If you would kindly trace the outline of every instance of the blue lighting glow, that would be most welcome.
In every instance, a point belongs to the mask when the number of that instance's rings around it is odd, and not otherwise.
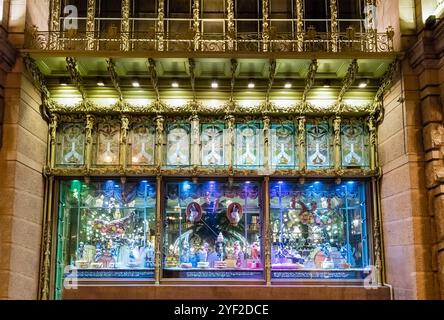
[[[189,182],[188,181],[184,181],[182,185],[184,191],[186,191],[190,190],[191,186]]]
[[[251,181],[247,181],[244,183],[249,184],[251,183]]]
[[[147,180],[143,180],[140,182],[144,183],[148,183],[148,181]]]
[[[352,181],[348,181],[347,184],[354,184],[356,182]]]
[[[278,181],[278,184],[283,184],[285,182],[281,181]]]

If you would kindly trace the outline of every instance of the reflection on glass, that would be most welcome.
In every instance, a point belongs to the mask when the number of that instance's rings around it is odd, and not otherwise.
[[[332,182],[317,182],[307,183],[303,185],[289,182],[279,181],[271,183],[270,194],[271,225],[272,231],[272,270],[303,270],[307,271],[326,270],[346,270],[350,271],[367,267],[369,263],[368,255],[365,184],[361,182],[349,181],[339,184]],[[276,277],[280,273],[274,273]]]
[[[117,165],[119,162],[120,140],[120,126],[119,122],[115,121],[106,121],[98,124],[97,133],[98,134],[97,141],[98,145],[97,152],[97,164],[106,165]]]
[[[236,166],[257,166],[261,165],[262,161],[262,154],[260,151],[260,145],[262,141],[261,137],[262,132],[259,124],[255,123],[248,124],[237,124],[235,149],[236,155]]]
[[[78,269],[77,276],[81,278],[83,274],[87,278],[120,277],[119,269],[154,269],[155,227],[155,185],[147,181],[122,184],[117,181],[111,180],[86,184],[78,180],[62,181],[60,187],[60,197],[58,231],[57,264],[57,290],[61,290],[64,275],[67,271],[67,266]],[[152,276],[154,272],[143,275],[147,277]]]
[[[307,136],[307,164],[309,168],[315,168],[330,167],[330,132],[328,123],[322,122],[320,123],[308,124],[306,128]]]
[[[186,165],[190,165],[190,126],[187,124],[181,124],[177,125],[168,125],[167,146],[167,165],[175,166]]]
[[[201,133],[202,153],[202,165],[207,166],[224,165],[224,124],[203,124]]]
[[[154,160],[155,138],[154,128],[144,124],[140,124],[134,126],[132,130],[132,134],[131,163],[134,165],[154,165]]]
[[[57,155],[57,163],[64,165],[82,165],[84,162],[84,127],[85,127],[83,123],[71,123],[62,125],[59,134],[58,138]]]
[[[228,278],[233,277],[262,277],[262,272],[260,229],[260,219],[261,213],[259,203],[260,187],[259,183],[247,181],[243,183],[235,183],[231,186],[226,182],[210,181],[195,183],[188,181],[166,183],[166,201],[164,215],[164,277]],[[189,273],[196,269],[199,273]]]
[[[342,154],[342,166],[347,167],[359,166],[363,166],[367,165],[367,155],[365,143],[366,137],[365,129],[363,124],[357,123],[353,123],[342,126],[341,134]]]
[[[271,139],[271,146],[272,150],[271,154],[273,167],[294,167],[296,162],[295,155],[295,130],[293,124],[289,123],[290,124],[272,124]]]

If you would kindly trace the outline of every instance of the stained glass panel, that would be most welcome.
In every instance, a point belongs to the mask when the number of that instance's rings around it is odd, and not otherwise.
[[[146,124],[137,124],[132,127],[131,133],[131,165],[154,165],[155,161],[155,132],[154,127]]]
[[[97,124],[97,146],[96,163],[100,165],[115,165],[119,164],[120,142],[120,122],[116,121],[104,121]]]
[[[365,126],[361,123],[350,123],[342,126],[341,134],[342,164],[343,167],[355,167],[360,166],[362,167],[368,165],[368,152],[367,143],[368,137],[365,131]]]
[[[57,158],[56,163],[62,165],[83,165],[84,161],[85,125],[82,123],[71,123],[67,124],[63,124],[60,129],[58,133],[57,141]]]
[[[174,166],[190,165],[190,124],[169,124],[167,132],[167,148],[166,159],[167,165]]]
[[[307,124],[306,129],[307,162],[308,168],[314,169],[318,168],[329,167],[331,164],[330,156],[331,152],[330,150],[331,148],[330,144],[331,136],[329,124],[326,122]]]
[[[286,123],[284,124],[272,124],[271,137],[271,163],[273,167],[286,168],[284,167],[293,168],[296,163],[295,140],[295,126],[291,123]]]
[[[221,166],[225,164],[224,157],[224,124],[202,124],[201,135],[201,144],[202,158],[201,163],[205,166]]]
[[[243,167],[259,166],[263,163],[262,158],[263,154],[261,151],[262,135],[262,131],[259,123],[250,123],[248,124],[238,124],[236,128],[235,156],[235,164],[238,166]]]

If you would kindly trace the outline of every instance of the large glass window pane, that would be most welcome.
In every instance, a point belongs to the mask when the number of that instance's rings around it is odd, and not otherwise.
[[[166,161],[167,165],[172,166],[177,166],[190,165],[190,125],[185,123],[181,124],[169,124],[167,128],[167,146]]]
[[[76,166],[84,164],[84,154],[85,132],[85,125],[82,123],[70,123],[61,125],[58,131],[57,142],[56,154],[57,154],[56,160],[56,164],[61,165],[65,165]]]
[[[260,229],[261,210],[260,206],[261,188],[259,183],[254,181],[235,182],[231,185],[223,181],[207,181],[196,183],[189,181],[167,182],[165,187],[164,226],[164,253],[163,276],[169,278],[263,278]]]
[[[260,166],[263,162],[263,150],[262,145],[263,141],[262,137],[263,133],[260,123],[253,122],[246,124],[237,124],[236,129],[235,154],[235,162],[236,166],[241,167],[255,167]]]
[[[331,166],[331,161],[330,157],[331,153],[331,134],[330,127],[328,122],[314,122],[306,125],[306,131],[307,157],[307,164],[309,169],[325,168]]]
[[[101,165],[115,165],[119,164],[120,144],[120,122],[116,120],[104,120],[98,123],[97,128],[96,157],[96,164]]]
[[[295,128],[293,123],[283,123],[279,124],[272,124],[271,137],[271,163],[273,167],[278,168],[294,168],[297,162],[296,158],[295,145]]]
[[[225,163],[224,148],[225,144],[224,133],[225,124],[202,124],[201,129],[201,142],[202,158],[201,162],[203,166],[223,166]]]
[[[342,124],[341,132],[342,166],[345,167],[363,167],[368,166],[368,134],[363,123],[351,121],[351,122]]]
[[[368,206],[366,194],[367,183],[358,181],[346,181],[340,184],[333,181],[313,181],[302,184],[285,181],[272,181],[270,188],[270,200],[272,239],[272,273],[274,278],[302,278],[361,279],[365,277],[363,269],[369,266],[367,226],[367,210]]]
[[[131,159],[130,161],[131,165],[154,165],[155,161],[155,131],[154,127],[148,124],[136,124],[132,127],[131,132],[130,141]]]
[[[57,274],[56,293],[60,296],[63,289],[63,282],[65,277],[77,277],[77,280],[105,278],[153,278],[154,274],[155,222],[155,184],[149,181],[129,182],[122,184],[117,180],[111,180],[100,182],[85,183],[78,180],[61,181],[59,203],[57,261]]]

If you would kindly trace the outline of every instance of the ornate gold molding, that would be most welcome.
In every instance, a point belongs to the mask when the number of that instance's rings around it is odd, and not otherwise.
[[[234,0],[227,0],[226,4],[227,6],[227,40],[228,38],[227,45],[227,50],[229,51],[233,51],[234,49],[234,40],[236,36],[235,33],[234,12]]]
[[[165,30],[164,25],[164,18],[165,14],[164,9],[164,0],[159,0],[158,3],[158,16],[156,28],[157,40],[157,50],[160,51],[164,51],[164,34]]]
[[[303,21],[304,17],[304,13],[303,0],[296,0],[296,22],[297,42],[297,46],[296,51],[300,52],[304,51],[304,44],[303,46],[304,38],[304,23]]]
[[[156,100],[159,101],[160,99],[160,95],[158,87],[158,78],[157,74],[156,65],[154,59],[150,58],[148,60],[148,65],[149,73],[152,85],[156,95]]]
[[[113,59],[109,58],[110,59],[106,59],[107,67],[107,69],[109,73],[114,87],[118,94],[120,103],[121,102],[123,102],[123,96],[120,85],[120,80],[118,75],[116,71],[116,68],[115,63]]]
[[[332,52],[337,52],[338,50],[339,31],[337,17],[338,19],[338,15],[337,0],[330,0],[331,21],[331,38]]]
[[[200,0],[194,0],[193,3],[193,21],[194,41],[194,51],[198,51],[200,47],[200,10],[199,6]]]
[[[129,22],[131,6],[131,1],[129,0],[122,0],[122,5],[121,3],[122,11],[121,9],[122,14],[121,27],[121,50],[124,51],[129,51],[129,47],[130,45],[129,40],[130,26]]]
[[[72,81],[80,93],[82,97],[83,100],[87,99],[86,98],[86,93],[83,86],[83,80],[77,67],[77,62],[75,58],[71,57],[66,57],[66,68],[70,75],[70,77]]]
[[[308,73],[306,78],[304,91],[302,95],[302,101],[305,105],[306,102],[308,93],[312,87],[314,83],[318,67],[317,59],[313,59],[308,69]]]
[[[337,98],[337,105],[340,109],[341,107],[342,101],[344,96],[349,89],[353,84],[355,80],[359,70],[357,59],[353,59],[350,65],[349,66],[347,73],[342,82],[342,86]],[[340,112],[340,110],[337,111]]]
[[[49,46],[50,50],[55,50],[57,49],[58,37],[58,31],[60,31],[60,14],[61,10],[60,5],[60,0],[51,0],[50,7],[51,7],[50,22],[50,31],[52,31],[49,38]]]
[[[87,49],[90,50],[94,50],[95,48],[95,18],[96,4],[96,0],[87,0],[87,14],[86,27]]]
[[[269,50],[270,33],[269,22],[269,0],[262,0],[262,48],[263,52],[268,52]]]

